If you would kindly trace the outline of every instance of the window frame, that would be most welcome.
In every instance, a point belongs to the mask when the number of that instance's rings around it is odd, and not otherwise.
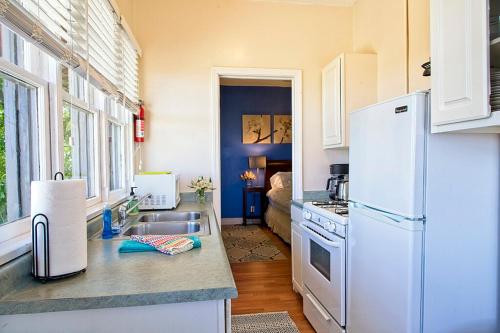
[[[37,76],[3,58],[0,58],[0,72],[32,87],[36,89],[38,126],[40,171],[39,180],[46,180],[51,178],[52,163],[51,158],[51,151],[49,98],[49,83]],[[0,235],[0,265],[30,250],[31,248],[31,217],[27,217],[0,226],[1,230]]]
[[[55,104],[49,112],[52,114],[52,123],[55,151],[53,154],[54,162],[53,172],[64,171],[64,139],[63,120],[64,104],[66,103],[90,113],[94,116],[94,148],[95,188],[95,196],[86,199],[87,213],[88,216],[97,209],[90,209],[101,203],[103,196],[102,186],[101,157],[100,141],[101,129],[100,131],[101,114],[100,110],[94,107],[89,101],[89,84],[86,78],[84,83],[83,92],[84,100],[72,95],[71,94],[71,81],[77,81],[77,78],[72,75],[71,69],[58,61],[56,67],[56,78],[54,100]],[[68,68],[69,92],[64,90],[62,72],[64,68]]]
[[[95,133],[94,142],[96,142],[94,154],[95,154],[96,196],[87,199],[87,216],[92,217],[103,208],[105,203],[113,205],[124,201],[128,196],[128,190],[133,178],[133,172],[131,169],[133,158],[133,150],[129,145],[132,120],[132,114],[129,115],[130,111],[121,106],[124,109],[126,120],[121,120],[115,117],[111,116],[106,108],[106,104],[104,99],[113,97],[104,93],[99,97],[95,92],[98,88],[90,84],[86,78],[84,84],[84,100],[76,97],[64,90],[62,78],[62,71],[65,66],[64,64],[58,63],[57,67],[56,90],[57,107],[54,108],[53,124],[57,145],[56,152],[52,155],[57,155],[55,163],[57,171],[64,170],[64,146],[63,121],[64,103],[68,103],[85,111],[93,113]],[[109,148],[107,142],[108,133],[107,124],[108,120],[118,125],[122,126],[123,133],[122,138],[124,158],[123,159],[123,175],[124,183],[122,188],[111,191],[109,185]],[[69,81],[75,81],[75,79],[69,72]],[[117,107],[119,102],[112,101]]]
[[[116,202],[127,197],[127,192],[129,181],[127,178],[128,171],[127,160],[127,151],[126,138],[127,126],[126,122],[110,116],[104,112],[105,115],[103,121],[103,153],[104,153],[103,160],[103,168],[105,171],[105,184],[104,188],[106,189],[108,202]],[[110,154],[109,143],[107,140],[109,137],[109,132],[108,123],[111,123],[120,126],[122,130],[121,142],[123,151],[122,161],[123,167],[121,174],[123,181],[123,187],[113,190],[110,187],[110,179],[111,175],[109,158]]]
[[[71,95],[62,89],[62,84],[58,84],[61,97],[61,102],[55,111],[57,114],[56,118],[58,123],[58,128],[60,128],[58,139],[57,151],[60,156],[57,167],[59,171],[64,170],[64,135],[62,130],[63,124],[63,120],[64,104],[69,104],[70,106],[78,108],[93,115],[94,129],[94,152],[95,160],[94,158],[95,178],[95,196],[87,199],[86,198],[87,208],[94,206],[102,201],[102,173],[100,167],[101,163],[100,161],[101,157],[100,146],[98,143],[100,142],[100,133],[99,129],[100,117],[100,112],[88,103],[77,98]]]

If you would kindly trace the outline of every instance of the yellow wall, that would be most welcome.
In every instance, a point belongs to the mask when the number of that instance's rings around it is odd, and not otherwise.
[[[423,71],[420,66],[424,62],[428,61],[430,53],[429,20],[429,0],[408,0],[408,11],[409,23],[408,30],[406,20],[407,0],[357,0],[353,14],[353,47],[355,52],[372,52],[378,54],[378,97],[379,101],[405,94],[409,84],[409,92],[422,89],[428,89],[430,85],[430,80],[421,76]],[[409,49],[409,60],[407,60],[407,45]],[[407,81],[407,61],[409,70],[409,76]]]
[[[430,77],[422,77],[423,70],[420,66],[429,60],[430,56],[430,0],[409,0],[409,37],[410,41],[409,48],[409,52],[410,56],[409,61],[410,74],[409,79],[409,84],[410,92],[418,90],[429,89],[431,86]]]
[[[330,163],[347,161],[347,151],[323,151],[321,137],[321,68],[339,53],[352,50],[352,8],[234,0],[192,0],[188,1],[140,0],[117,0],[119,5],[143,51],[143,56],[140,62],[140,85],[141,95],[146,102],[146,140],[143,153],[145,169],[154,170],[171,169],[182,173],[183,185],[193,176],[210,174],[211,155],[210,82],[211,66],[240,67],[287,68],[303,70],[303,134],[304,190],[320,190],[324,188]]]
[[[359,52],[378,53],[378,101],[405,94],[407,82],[411,91],[430,88],[430,79],[422,77],[421,64],[429,59],[429,0],[357,0],[353,8],[324,6],[317,6],[243,0],[116,0],[143,50],[143,56],[140,62],[140,93],[146,102],[147,113],[146,127],[147,135],[143,153],[144,168],[151,170],[171,169],[182,173],[182,184],[186,183],[193,176],[210,173],[211,157],[209,132],[211,128],[210,109],[210,70],[212,66],[243,67],[288,68],[303,70],[303,136],[304,190],[323,190],[329,163],[347,162],[347,150],[322,150],[321,137],[321,68],[341,52]],[[408,1],[409,25],[407,41],[406,14]],[[409,47],[408,78],[406,54],[407,42]]]

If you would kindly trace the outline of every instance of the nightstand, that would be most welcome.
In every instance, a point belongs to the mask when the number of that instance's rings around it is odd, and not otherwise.
[[[264,221],[265,203],[265,192],[264,187],[244,187],[242,188],[243,192],[243,225],[247,225],[247,219],[250,219],[259,218],[261,225]],[[247,203],[248,199],[248,194],[250,193],[257,193],[259,194],[260,204],[260,211],[258,216],[254,215],[254,213],[251,213],[251,215],[247,215],[248,213],[248,207]]]

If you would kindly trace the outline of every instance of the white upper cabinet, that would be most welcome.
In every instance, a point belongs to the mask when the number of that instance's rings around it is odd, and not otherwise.
[[[343,125],[343,116],[342,107],[344,103],[341,92],[343,91],[342,66],[343,57],[341,55],[325,67],[322,72],[322,86],[323,93],[322,97],[323,105],[323,144],[324,148],[342,147],[343,140],[344,142],[345,130]]]
[[[336,148],[347,148],[349,144],[349,113],[354,110],[377,102],[377,94],[376,55],[372,54],[341,54],[331,62],[325,66],[322,72],[322,109],[323,131],[323,149]]]
[[[490,104],[490,70],[494,71],[490,68],[490,50],[493,58],[500,55],[495,55],[491,48],[489,24],[490,20],[489,0],[431,0],[431,48],[432,70],[432,92],[431,97],[432,103],[431,120],[434,132],[459,131],[482,132],[495,132],[500,130],[500,112],[492,112]]]

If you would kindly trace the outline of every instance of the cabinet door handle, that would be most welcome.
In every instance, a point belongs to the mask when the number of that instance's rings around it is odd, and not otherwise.
[[[307,293],[306,292],[306,296],[312,304],[317,310],[320,313],[324,320],[328,322],[331,318],[328,315],[323,309],[321,305],[319,304],[318,303],[311,294]]]

